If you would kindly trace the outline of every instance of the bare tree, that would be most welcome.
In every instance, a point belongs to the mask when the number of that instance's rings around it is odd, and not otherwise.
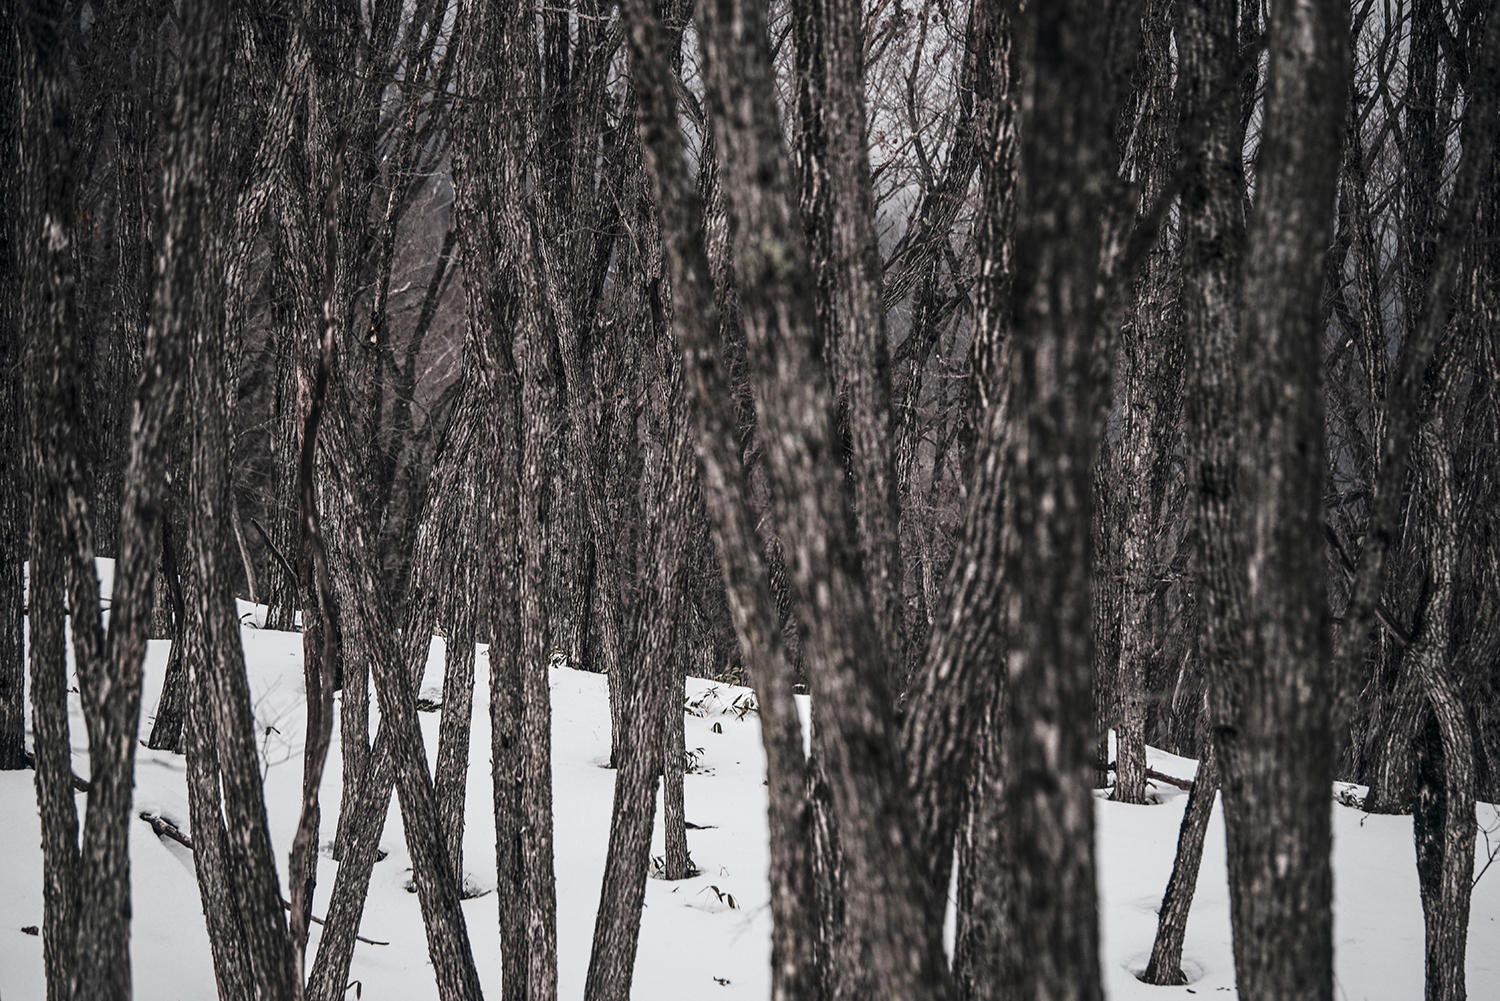
[[[21,220],[20,185],[11,184],[0,201],[0,771],[25,767],[28,761],[25,739],[25,650],[23,638],[24,575],[28,488],[20,459],[27,444],[22,433],[22,259],[19,242],[25,230]],[[0,77],[8,81],[0,117],[0,169],[8,176],[20,176],[20,164],[16,153],[21,125],[16,58],[16,10],[10,6],[0,13],[0,39],[5,39],[4,53],[0,55]]]
[[[785,645],[784,618],[775,602],[755,518],[748,472],[742,450],[744,397],[732,394],[733,381],[712,335],[725,321],[715,294],[725,290],[713,283],[709,230],[712,213],[706,211],[684,165],[669,50],[647,0],[632,0],[628,13],[633,87],[640,104],[639,124],[646,163],[661,216],[673,291],[672,329],[682,361],[705,504],[708,509],[743,660],[760,697],[763,740],[767,755],[773,925],[772,994],[778,1001],[808,996],[816,977],[812,965],[814,927],[811,907],[810,813],[803,793],[806,771],[800,726],[790,692],[791,666]]]
[[[1241,547],[1243,619],[1229,643],[1232,659],[1213,665],[1214,728],[1224,791],[1237,980],[1241,993],[1250,998],[1331,997],[1332,973],[1329,786],[1333,776],[1329,728],[1332,687],[1326,582],[1321,550],[1324,441],[1320,384],[1321,256],[1329,244],[1346,92],[1347,10],[1330,0],[1274,9],[1269,22],[1266,108],[1256,180],[1256,211],[1249,226],[1238,312],[1237,362],[1244,436],[1235,472],[1233,517]]]

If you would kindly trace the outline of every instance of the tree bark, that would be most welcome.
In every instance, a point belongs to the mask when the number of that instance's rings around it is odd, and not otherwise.
[[[54,3],[30,7],[16,25],[18,133],[30,154],[17,199],[21,328],[32,333],[25,343],[27,460],[31,470],[31,530],[27,600],[37,802],[41,819],[44,899],[42,937],[48,1001],[70,999],[82,870],[76,802],[73,796],[64,617],[70,586],[70,504],[85,507],[78,485],[77,400],[82,381],[78,372],[76,278],[72,247],[77,176],[70,124],[73,108],[67,61],[75,46],[66,20],[68,4]],[[74,607],[79,639],[87,630],[87,610]],[[92,666],[78,655],[77,668],[87,672]]]
[[[1122,330],[1125,396],[1119,452],[1121,479],[1114,484],[1124,516],[1118,527],[1121,566],[1118,580],[1103,583],[1120,591],[1120,611],[1115,726],[1117,736],[1115,800],[1134,804],[1146,803],[1146,727],[1149,667],[1154,654],[1151,615],[1160,563],[1157,555],[1163,474],[1176,440],[1181,364],[1180,326],[1174,305],[1177,297],[1168,238],[1163,234],[1149,252],[1141,275],[1124,277],[1134,285],[1131,304]],[[1134,139],[1139,149],[1133,156],[1140,200],[1137,219],[1150,214],[1165,195],[1176,153],[1170,39],[1173,22],[1173,0],[1149,0],[1145,5],[1140,59],[1139,110]]]
[[[1427,711],[1415,748],[1417,784],[1413,816],[1413,833],[1425,928],[1425,1001],[1463,1001],[1466,997],[1466,960],[1474,863],[1476,786],[1474,739],[1453,666],[1452,636],[1458,544],[1452,456],[1440,438],[1441,422],[1424,430],[1417,446],[1428,510],[1425,522],[1427,572],[1430,584],[1419,643],[1414,652]]]
[[[938,930],[922,920],[925,889],[914,847],[915,818],[906,790],[889,681],[892,652],[883,646],[861,578],[857,533],[844,492],[828,372],[804,324],[814,313],[814,292],[795,208],[789,197],[767,28],[757,4],[720,0],[699,10],[709,112],[723,145],[726,188],[737,227],[736,266],[752,382],[758,389],[772,502],[787,544],[794,602],[803,626],[812,692],[827,730],[823,745],[840,839],[855,890],[849,905],[867,953],[866,974],[885,989],[911,999],[948,996],[951,986]]]
[[[907,662],[901,599],[902,578],[897,529],[899,511],[894,460],[889,353],[880,285],[880,266],[866,137],[863,9],[858,0],[802,0],[793,6],[798,122],[797,166],[800,179],[802,221],[808,234],[816,285],[817,336],[832,376],[837,405],[837,431],[846,448],[844,459],[858,547],[875,622],[890,671],[889,688],[901,691]]]
[[[672,331],[682,363],[701,481],[743,661],[759,697],[763,741],[767,758],[772,934],[772,998],[779,1001],[811,997],[815,973],[812,964],[813,923],[808,849],[810,812],[803,793],[806,770],[800,726],[790,690],[792,667],[784,644],[783,619],[770,589],[742,445],[739,407],[715,335],[722,317],[715,299],[708,245],[708,217],[684,163],[671,64],[662,30],[646,0],[629,0],[625,8],[631,56],[631,81],[640,106],[638,126],[668,252],[673,296]]]
[[[21,244],[26,228],[21,218],[20,184],[9,184],[0,199],[0,771],[24,768],[28,763],[25,742],[25,681],[26,665],[23,632],[29,484],[22,459],[28,444],[22,432],[24,417],[21,373],[23,361],[23,253]],[[0,79],[7,81],[0,104],[0,173],[7,177],[23,176],[17,151],[22,128],[20,95],[14,91],[18,79],[15,8],[8,5],[0,14],[0,39],[5,40],[0,57]]]
[[[1148,964],[1140,979],[1149,984],[1171,986],[1186,984],[1188,980],[1181,967],[1182,953],[1187,923],[1197,884],[1207,829],[1218,792],[1218,771],[1211,744],[1207,745],[1190,793],[1182,821],[1172,870],[1159,911],[1158,927]]]
[[[544,238],[526,211],[527,187],[540,182],[523,158],[540,133],[540,107],[529,101],[518,107],[506,94],[538,94],[535,9],[515,0],[493,0],[468,7],[458,77],[473,99],[460,117],[455,146],[460,242],[464,256],[471,321],[479,325],[490,411],[506,430],[493,443],[497,454],[486,538],[492,539],[490,632],[492,753],[505,998],[549,1001],[556,996],[556,913],[552,843],[549,694],[548,543],[557,455],[549,425],[557,394],[535,255]]]
[[[1322,542],[1324,435],[1321,399],[1321,256],[1329,245],[1347,86],[1347,8],[1336,0],[1311,0],[1271,11],[1265,120],[1239,305],[1240,337],[1237,354],[1245,436],[1236,469],[1242,506],[1232,514],[1242,549],[1244,616],[1239,636],[1230,639],[1232,660],[1213,665],[1215,748],[1222,769],[1237,983],[1246,999],[1330,998],[1333,992],[1329,790],[1332,778],[1329,616]]]
[[[1007,502],[1003,544],[1006,579],[1026,583],[1005,601],[1007,712],[1009,782],[1003,812],[1015,869],[1014,904],[1025,917],[1008,943],[1017,996],[1081,999],[1101,998],[1093,837],[1091,560],[1092,556],[1091,468],[1102,435],[1112,346],[1097,288],[1104,278],[1100,249],[1114,182],[1109,130],[1114,97],[1102,53],[1113,53],[1112,19],[1125,30],[1139,30],[1133,4],[1104,18],[1087,2],[1037,5],[1023,17],[1024,72],[1029,78],[1021,113],[1020,179],[1015,245],[1030,250],[1016,259],[1010,362],[1007,373],[1009,421],[1005,453]]]
[[[1014,54],[1015,8],[1009,4],[977,4],[970,29],[976,51],[976,108],[982,212],[976,220],[976,316],[969,397],[976,437],[964,524],[947,577],[945,600],[929,631],[922,669],[914,679],[902,735],[919,826],[918,857],[923,859],[928,882],[928,920],[940,923],[946,905],[954,840],[962,815],[961,782],[981,768],[976,758],[996,737],[981,727],[980,720],[1002,696],[1004,680],[999,667],[1004,654],[1003,596],[1004,454],[1008,409],[1005,376],[1009,346],[1019,67]],[[999,763],[992,763],[986,781],[1002,787],[1006,773]],[[982,808],[991,821],[999,816],[999,804]],[[983,829],[973,832],[982,841],[992,835]],[[987,897],[1000,888],[975,889]],[[982,823],[971,815],[965,825]]]

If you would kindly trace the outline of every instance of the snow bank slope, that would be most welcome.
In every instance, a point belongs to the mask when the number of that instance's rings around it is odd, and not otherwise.
[[[733,705],[742,690],[691,680],[686,742],[696,764],[685,783],[690,847],[702,875],[680,883],[650,881],[634,994],[635,998],[765,999],[770,991],[763,759],[756,720]],[[1123,999],[1234,995],[1221,819],[1214,817],[1184,955],[1195,982],[1187,988],[1147,988],[1131,974],[1146,963],[1186,796],[1167,787],[1161,805],[1146,808],[1097,803],[1104,966],[1110,998]],[[1408,818],[1369,817],[1343,807],[1334,808],[1339,997],[1372,1000],[1421,997],[1422,929]],[[609,720],[603,676],[554,669],[551,673],[561,998],[581,996],[607,839],[613,773],[602,767],[609,749]],[[150,999],[213,999],[214,983],[191,857],[140,822],[132,826],[135,996]],[[21,930],[42,923],[41,859],[32,774],[0,772],[0,996],[9,1001],[43,998],[41,939]],[[245,628],[244,636],[261,745],[272,834],[283,866],[296,822],[303,727],[299,635]],[[352,972],[366,998],[435,998],[415,896],[405,891],[410,867],[394,802],[381,844],[391,854],[376,867],[361,933],[389,946],[358,946]],[[487,656],[480,648],[465,847],[471,879],[483,887],[495,885],[487,713]],[[1500,870],[1497,865],[1476,887],[1469,959],[1470,997],[1500,997]],[[136,810],[151,810],[189,826],[182,759],[141,747],[137,772]],[[493,892],[463,904],[486,992],[499,996],[498,901]],[[335,744],[325,780],[322,840],[333,838],[341,773]],[[154,642],[147,658],[145,707],[154,707],[168,648]],[[87,743],[75,697],[73,716],[75,771],[87,775]],[[1189,778],[1195,763],[1153,752],[1153,768]],[[322,914],[337,865],[323,854],[316,912]],[[441,688],[442,643],[435,641],[424,689]],[[422,714],[428,755],[435,755],[438,714]],[[1483,804],[1480,826],[1500,827],[1500,812]]]

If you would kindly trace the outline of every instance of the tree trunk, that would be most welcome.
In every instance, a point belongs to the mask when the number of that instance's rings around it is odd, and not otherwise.
[[[31,471],[31,531],[27,599],[37,801],[41,822],[44,899],[42,937],[48,1001],[70,998],[82,877],[77,810],[73,792],[65,625],[70,579],[69,503],[78,502],[77,397],[81,391],[76,344],[77,309],[72,245],[76,168],[71,134],[66,130],[73,101],[67,67],[71,50],[63,3],[32,7],[16,26],[18,134],[31,156],[17,200],[17,251],[21,265],[19,297],[22,329],[32,332],[25,343],[27,461]],[[85,633],[86,612],[75,607],[79,638]],[[79,657],[75,669],[98,668]]]
[[[813,919],[808,851],[810,813],[803,792],[806,769],[799,719],[791,695],[792,666],[784,642],[783,622],[769,583],[742,444],[741,399],[732,395],[732,378],[713,338],[722,318],[714,294],[707,233],[709,219],[684,163],[670,59],[664,36],[647,0],[630,0],[625,9],[629,31],[632,86],[640,104],[639,131],[667,246],[673,294],[672,328],[682,365],[702,485],[743,661],[758,695],[767,766],[772,931],[772,998],[781,1001],[811,997],[815,973],[812,965]]]
[[[0,199],[0,770],[16,770],[28,765],[25,743],[25,664],[24,626],[27,502],[31,491],[22,458],[28,445],[23,435],[23,388],[22,239],[27,230],[21,219],[20,185],[9,184]],[[21,176],[17,153],[21,128],[19,95],[12,91],[17,78],[14,7],[8,6],[0,14],[0,39],[5,40],[0,57],[0,78],[8,81],[0,105],[0,173],[7,177]]]
[[[1146,726],[1149,670],[1155,647],[1151,616],[1159,570],[1160,487],[1157,481],[1177,441],[1177,403],[1180,396],[1181,340],[1175,302],[1177,297],[1168,239],[1163,235],[1148,253],[1142,274],[1123,277],[1133,285],[1132,301],[1122,332],[1125,385],[1118,480],[1113,484],[1124,516],[1118,524],[1120,563],[1118,580],[1103,583],[1120,592],[1118,666],[1115,697],[1116,779],[1112,799],[1137,805],[1146,802]],[[1165,195],[1176,153],[1170,39],[1173,22],[1172,0],[1148,0],[1145,7],[1139,70],[1144,77],[1137,85],[1140,112],[1135,127],[1134,173],[1140,177],[1138,219],[1150,214]]]
[[[1093,837],[1092,586],[1092,466],[1102,436],[1112,349],[1104,306],[1096,290],[1106,278],[1099,250],[1115,184],[1108,129],[1116,95],[1106,69],[1125,37],[1140,30],[1134,4],[1101,19],[1092,4],[1040,4],[1021,19],[1029,102],[1022,102],[1019,188],[1015,247],[1030,250],[1017,256],[1007,383],[1006,500],[1003,542],[1005,579],[1022,582],[1006,606],[1007,756],[1010,774],[1004,806],[1005,836],[1015,864],[1013,904],[1024,917],[1004,947],[1018,996],[1089,999],[1101,997]]]
[[[963,1001],[999,1001],[1013,996],[1013,985],[1021,980],[1014,951],[1004,946],[1016,932],[1017,923],[1026,919],[1016,908],[1015,873],[1007,849],[1008,827],[1004,814],[1007,798],[1008,774],[1003,686],[998,686],[978,726],[975,762],[967,792],[967,803],[959,833],[957,891],[953,969],[957,996]]]
[[[863,8],[859,0],[801,0],[792,10],[798,111],[797,167],[800,179],[802,221],[807,230],[816,282],[817,336],[833,378],[839,439],[847,444],[844,459],[858,547],[875,623],[891,674],[888,684],[893,692],[903,688],[906,662],[900,555],[897,542],[898,505],[894,459],[889,356],[880,288],[880,264],[866,136]]]
[[[183,729],[189,699],[188,676],[184,645],[186,610],[185,587],[181,570],[170,506],[163,514],[161,569],[156,575],[159,590],[153,601],[153,615],[158,607],[167,606],[172,644],[164,673],[163,682],[150,734],[146,742],[148,748],[182,753],[185,749]],[[165,601],[159,591],[164,582],[166,591]]]
[[[709,109],[724,151],[725,186],[737,225],[736,265],[752,381],[758,390],[772,502],[786,543],[793,596],[804,629],[811,687],[826,729],[822,743],[839,834],[854,891],[849,906],[866,951],[865,974],[888,991],[912,999],[947,996],[951,988],[939,930],[922,920],[925,888],[914,844],[915,818],[906,788],[889,683],[893,651],[884,647],[862,579],[857,532],[846,500],[828,371],[805,324],[815,314],[814,293],[794,204],[789,197],[770,48],[762,11],[754,4],[725,0],[701,8],[701,39]]]
[[[1163,986],[1185,985],[1188,980],[1181,968],[1182,952],[1187,923],[1197,884],[1207,829],[1218,792],[1218,771],[1211,744],[1207,744],[1189,796],[1181,826],[1172,870],[1159,911],[1158,927],[1147,968],[1140,977],[1145,983]]]
[[[1015,8],[1012,4],[976,5],[970,30],[976,53],[976,111],[983,213],[976,219],[976,316],[969,398],[975,440],[965,519],[947,578],[945,601],[931,627],[922,668],[914,680],[903,732],[910,788],[919,822],[918,857],[923,860],[928,883],[927,920],[941,924],[946,906],[954,843],[963,809],[962,797],[954,794],[970,774],[982,768],[977,758],[994,738],[981,727],[980,718],[1001,700],[1005,682],[998,665],[1004,654],[1003,605],[1004,452],[1007,415],[1005,375],[1009,345],[1019,66],[1014,57]],[[985,774],[993,789],[1003,786],[1007,772],[997,764]],[[990,821],[1001,815],[997,804],[981,808]],[[974,892],[987,896],[997,890],[981,881]],[[979,829],[973,835],[981,840],[1002,835]]]
[[[1336,0],[1312,0],[1271,12],[1266,113],[1256,186],[1256,213],[1249,230],[1240,307],[1241,336],[1237,352],[1245,434],[1237,471],[1242,506],[1232,515],[1244,558],[1234,571],[1244,575],[1244,619],[1228,662],[1213,664],[1215,748],[1222,769],[1235,956],[1239,991],[1247,1000],[1331,998],[1333,988],[1329,793],[1332,771],[1329,617],[1322,539],[1324,436],[1320,386],[1322,317],[1320,260],[1329,243],[1347,83],[1347,7]]]
[[[474,5],[467,13],[458,77],[467,93],[490,95],[467,106],[455,132],[455,177],[471,321],[479,324],[490,413],[508,429],[498,440],[488,534],[491,543],[491,726],[504,997],[548,1001],[556,997],[556,912],[552,841],[549,690],[548,542],[558,455],[550,425],[557,401],[544,301],[536,266],[540,240],[526,211],[527,188],[537,183],[522,156],[539,135],[540,102],[514,103],[502,94],[538,94],[535,11],[527,3],[494,0]]]
[[[441,717],[434,780],[452,878],[462,893],[464,885],[463,839],[475,675],[475,650],[480,599],[480,549],[475,543],[474,528],[479,499],[456,490],[444,492],[450,502],[462,505],[463,530],[453,564],[459,583],[449,603]],[[475,492],[484,481],[476,460],[483,452],[478,448],[463,448],[458,454],[467,458],[462,482]]]
[[[235,916],[211,919],[209,927],[240,937],[249,963],[250,990],[259,995],[292,997],[296,978],[267,824],[249,688],[228,568],[227,509],[229,501],[228,419],[225,411],[223,314],[206,308],[193,343],[191,409],[199,415],[189,454],[188,547],[194,568],[189,628],[197,630],[196,649],[203,650],[203,663],[193,665],[198,678],[192,710],[198,753],[217,758],[218,782],[213,779],[214,762],[189,761],[190,769],[206,770],[207,798],[195,814],[194,834],[207,827],[209,840],[216,839],[220,823],[225,836],[224,873],[203,874],[218,861],[210,855],[199,865],[201,898],[206,913],[225,908]],[[229,883],[229,896],[221,895],[220,875]],[[222,785],[222,814],[219,797],[211,792],[214,784]],[[238,948],[220,942],[216,952]],[[239,926],[228,932],[231,919]]]
[[[1453,674],[1452,635],[1458,543],[1452,455],[1440,437],[1443,423],[1437,421],[1420,436],[1418,451],[1427,510],[1422,533],[1427,536],[1426,559],[1429,588],[1418,645],[1414,652],[1428,710],[1415,747],[1417,778],[1413,822],[1417,869],[1426,930],[1425,1001],[1463,1001],[1467,997],[1465,972],[1474,866],[1476,786],[1474,740],[1458,680]]]
[[[29,764],[25,743],[25,647],[24,642],[25,564],[27,553],[27,509],[31,486],[22,459],[29,447],[22,430],[24,421],[22,368],[23,362],[23,237],[29,231],[22,218],[21,184],[11,183],[0,197],[0,770],[17,770]],[[23,131],[20,95],[14,90],[18,78],[15,7],[8,5],[0,14],[0,78],[6,81],[0,105],[0,175],[13,178],[23,176],[18,152]]]

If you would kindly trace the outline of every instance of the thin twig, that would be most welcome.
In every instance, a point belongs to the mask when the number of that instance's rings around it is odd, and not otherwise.
[[[250,522],[252,526],[259,534],[273,555],[292,581],[295,588],[299,583],[299,577],[288,560],[277,545],[273,542],[268,533],[258,519],[252,518]]]

